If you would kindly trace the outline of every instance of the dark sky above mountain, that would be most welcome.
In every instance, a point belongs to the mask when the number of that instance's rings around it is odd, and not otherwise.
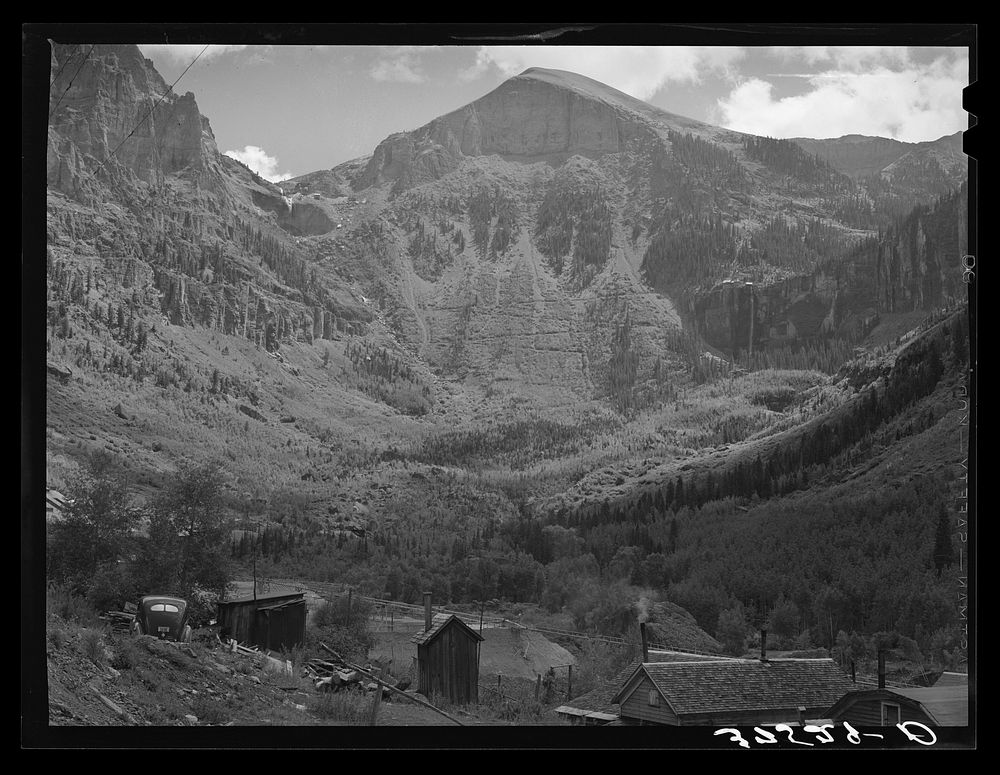
[[[935,139],[969,127],[960,92],[968,84],[969,54],[966,48],[878,46],[868,47],[511,46],[209,46],[177,86],[179,92],[194,91],[201,111],[210,118],[220,150],[239,158],[268,179],[278,180],[329,167],[368,153],[390,133],[410,130],[478,98],[528,67],[546,67],[582,73],[669,111],[741,131],[778,137],[837,137],[847,134],[877,135],[911,142]],[[204,48],[200,45],[141,45],[168,83],[172,83]]]

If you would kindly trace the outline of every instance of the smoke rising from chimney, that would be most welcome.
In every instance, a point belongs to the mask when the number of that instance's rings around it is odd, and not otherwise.
[[[634,606],[637,615],[638,623],[646,623],[649,619],[649,611],[650,601],[645,595],[636,602]]]

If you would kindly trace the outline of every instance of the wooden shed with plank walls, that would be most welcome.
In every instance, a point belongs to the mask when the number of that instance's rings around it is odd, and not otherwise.
[[[418,691],[426,696],[441,695],[456,704],[478,703],[479,660],[480,645],[484,638],[454,615],[439,614],[427,623],[425,630],[411,639],[417,646]]]
[[[218,618],[221,636],[237,639],[238,643],[254,645],[267,650],[289,650],[303,643],[305,634],[306,610],[304,593],[261,595],[240,598],[218,603]]]

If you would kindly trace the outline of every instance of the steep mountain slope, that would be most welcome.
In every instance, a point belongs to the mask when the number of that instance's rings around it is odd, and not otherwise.
[[[48,164],[47,322],[49,483],[58,489],[78,460],[96,449],[109,449],[128,464],[140,496],[152,494],[181,459],[219,459],[230,477],[230,508],[280,530],[285,573],[343,580],[409,600],[429,588],[441,601],[500,597],[610,612],[594,626],[614,628],[629,582],[684,594],[698,552],[671,566],[669,517],[655,539],[639,541],[644,518],[667,507],[667,486],[705,494],[675,499],[684,506],[742,497],[707,515],[727,542],[726,519],[755,507],[746,482],[773,488],[757,498],[794,499],[823,465],[851,466],[867,434],[882,433],[893,451],[895,427],[928,422],[925,414],[877,421],[870,400],[925,400],[943,390],[910,349],[897,351],[896,338],[962,304],[959,264],[968,212],[954,137],[907,150],[866,140],[856,161],[842,148],[827,162],[795,143],[743,135],[664,112],[581,76],[532,68],[472,103],[413,131],[390,136],[367,157],[274,186],[220,153],[192,95],[176,96],[133,47],[55,48]],[[741,590],[721,583],[709,595],[717,606],[741,598]],[[691,610],[711,633],[713,613],[688,594]],[[956,379],[957,347],[940,348]],[[874,561],[869,547],[852,564]]]
[[[962,151],[962,133],[958,132],[932,141],[913,143],[886,138],[857,135],[848,135],[833,139],[790,138],[808,153],[819,157],[836,169],[857,180],[863,180],[873,175],[883,174],[891,176],[898,163],[906,157],[901,166],[907,165],[918,159],[934,158],[940,166],[941,174],[948,179],[952,189],[965,178],[967,173],[967,160]]]

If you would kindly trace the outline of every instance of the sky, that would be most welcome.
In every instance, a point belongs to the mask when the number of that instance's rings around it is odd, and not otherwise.
[[[219,148],[274,182],[333,166],[368,154],[390,134],[419,127],[482,96],[530,66],[573,71],[595,79],[670,112],[744,132],[775,137],[837,137],[849,134],[876,135],[911,142],[931,140],[969,128],[968,115],[962,110],[962,89],[969,83],[969,50],[961,47],[729,46],[258,46],[213,45],[182,45],[140,45],[169,85],[184,73],[175,90],[194,93],[201,113],[209,118]]]

